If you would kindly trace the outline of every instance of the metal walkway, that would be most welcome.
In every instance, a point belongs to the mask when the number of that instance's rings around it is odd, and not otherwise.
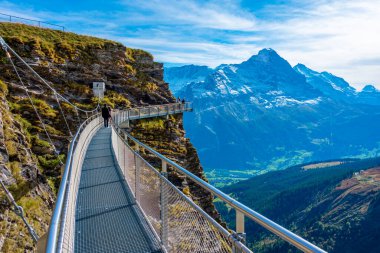
[[[138,140],[122,129],[129,126],[130,120],[163,116],[169,118],[169,115],[193,110],[190,103],[178,103],[172,104],[151,106],[113,112],[112,128],[102,128],[103,122],[99,114],[95,114],[86,119],[78,129],[70,145],[55,208],[51,222],[45,250],[41,240],[41,252],[56,253],[89,252],[134,252],[201,253],[205,252],[220,253],[253,253],[245,244],[245,220],[258,223],[259,225],[305,252],[326,253],[323,250],[253,210],[242,204]],[[186,181],[197,185],[235,211],[235,230],[227,230],[208,214],[189,196],[174,184],[177,176],[169,177],[176,174],[186,177]],[[161,162],[161,168],[159,162],[155,167],[143,158],[140,151]]]
[[[82,169],[76,206],[75,223],[75,252],[131,252],[135,253],[144,252],[162,252],[159,242],[152,232],[145,220],[130,191],[121,173],[113,154],[111,142],[111,128],[101,128],[94,136],[87,150]]]

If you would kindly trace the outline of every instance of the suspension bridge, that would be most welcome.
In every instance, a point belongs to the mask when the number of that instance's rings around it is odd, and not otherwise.
[[[254,222],[293,245],[300,250],[306,252],[326,252],[311,243],[232,198],[179,165],[138,140],[128,133],[129,121],[146,118],[167,117],[172,114],[180,114],[193,111],[191,103],[175,103],[112,111],[113,122],[111,128],[104,128],[101,116],[98,112],[99,105],[93,110],[87,111],[79,108],[59,93],[32,69],[1,37],[0,42],[10,61],[32,104],[33,102],[12,60],[11,53],[15,56],[53,92],[58,104],[63,100],[77,111],[85,112],[88,118],[73,132],[65,120],[66,126],[72,137],[59,190],[48,233],[39,238],[24,216],[22,207],[18,206],[1,180],[1,184],[9,199],[15,207],[15,211],[22,218],[32,237],[37,243],[38,252],[131,252],[135,253],[144,252],[252,252],[246,245],[246,233],[251,234],[255,231],[245,231],[245,223],[249,220]],[[218,198],[236,212],[236,228],[227,229],[221,225],[188,196],[176,187],[171,180],[170,173],[177,173],[202,188],[211,195]],[[142,157],[146,152],[162,163],[159,169],[155,167]],[[44,127],[37,109],[35,111]],[[49,134],[43,126],[48,138]],[[59,108],[64,118],[64,112]]]

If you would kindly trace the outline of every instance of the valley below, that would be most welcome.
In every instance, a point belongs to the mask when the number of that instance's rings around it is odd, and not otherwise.
[[[329,252],[378,252],[380,248],[377,241],[380,235],[380,157],[371,159],[354,159],[340,160],[338,164],[333,165],[328,162],[320,162],[295,166],[279,171],[271,172],[224,187],[223,190],[243,203],[269,218]],[[260,226],[250,221],[246,223],[246,230],[256,232],[247,234],[248,245],[256,252],[297,252],[294,247],[266,231]],[[216,200],[216,206],[231,228],[235,227],[235,214],[226,206]]]

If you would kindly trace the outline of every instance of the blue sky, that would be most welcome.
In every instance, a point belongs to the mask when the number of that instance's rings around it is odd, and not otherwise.
[[[69,31],[103,37],[119,41],[128,46],[148,50],[154,55],[156,60],[169,64],[199,64],[214,67],[223,63],[237,63],[242,62],[263,48],[272,48],[293,65],[302,63],[318,71],[327,71],[343,77],[359,90],[365,84],[373,84],[380,89],[380,0],[240,0],[197,1],[191,0],[134,0],[104,1],[98,0],[34,1],[30,0],[8,1],[0,1],[0,12],[57,23],[65,26]]]

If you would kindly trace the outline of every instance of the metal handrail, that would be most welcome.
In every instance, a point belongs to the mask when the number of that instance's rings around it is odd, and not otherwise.
[[[172,114],[179,113],[187,111],[191,111],[193,110],[191,102],[179,102],[175,103],[157,105],[153,105],[145,107],[137,107],[125,110],[118,110],[113,113],[113,120],[116,124],[120,124],[127,121],[146,118],[162,116],[166,116]],[[149,109],[155,109],[158,111],[152,111]],[[145,111],[148,110],[148,113]],[[164,109],[164,111],[161,110]]]
[[[16,18],[17,19],[30,21],[35,22],[38,24],[38,27],[41,27],[41,24],[45,24],[51,26],[59,27],[63,31],[65,31],[65,27],[60,25],[53,24],[51,23],[38,20],[30,19],[16,16],[3,13],[0,13],[0,15],[5,16],[7,16],[9,18],[9,22],[12,22],[12,18]]]
[[[128,109],[129,110],[138,110],[152,108],[156,108],[161,106],[165,106],[176,105],[183,104],[187,106],[189,106],[189,108],[191,108],[191,104],[193,103],[189,102],[183,102],[185,103],[179,102],[175,102],[173,103],[161,104],[145,106],[135,107]]]
[[[325,253],[325,251],[313,244],[283,227],[248,207],[234,199],[225,193],[208,183],[174,162],[156,151],[150,147],[136,139],[132,135],[125,131],[123,131],[125,135],[137,144],[150,152],[160,159],[166,162],[172,166],[178,171],[191,179],[200,186],[209,192],[215,195],[227,203],[235,209],[239,211],[249,218],[268,230],[275,234],[304,252],[316,252]]]
[[[65,165],[64,173],[62,177],[58,193],[57,198],[56,204],[52,216],[49,229],[46,250],[46,252],[55,252],[56,250],[60,226],[60,220],[63,215],[62,211],[64,202],[66,198],[66,191],[67,189],[69,176],[71,172],[72,166],[72,156],[75,149],[77,140],[87,123],[98,117],[101,114],[96,114],[91,116],[82,123],[78,129],[71,142],[69,148]]]

